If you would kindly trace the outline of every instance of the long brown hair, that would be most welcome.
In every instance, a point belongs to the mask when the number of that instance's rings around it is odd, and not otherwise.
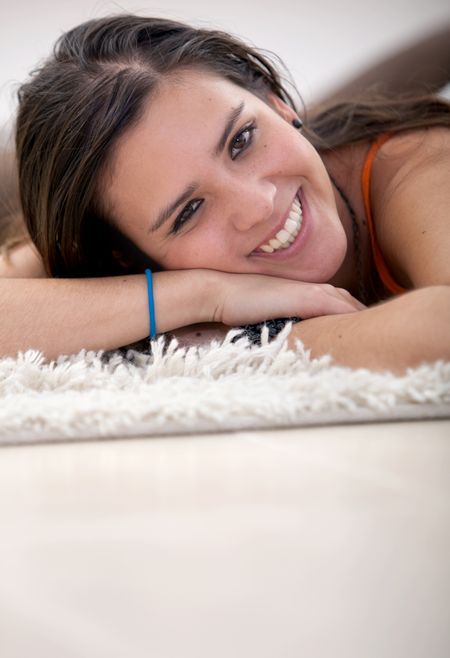
[[[206,68],[263,97],[272,92],[298,111],[288,85],[289,79],[281,74],[272,59],[234,37],[221,31],[200,29],[166,19],[120,15],[86,22],[63,35],[56,44],[52,57],[31,75],[31,79],[20,88],[16,140],[21,201],[28,231],[42,257],[49,274],[60,277],[101,276],[142,270],[148,259],[113,227],[103,209],[99,192],[100,179],[119,137],[141,118],[145,104],[155,91],[163,77],[181,67],[196,66]],[[333,148],[360,139],[366,139],[385,130],[396,130],[433,125],[450,125],[450,105],[435,98],[424,97],[419,99],[380,100],[375,103],[345,103],[326,109],[311,117],[305,116],[305,134],[316,147],[322,149]],[[119,264],[114,252],[120,252],[129,265]]]

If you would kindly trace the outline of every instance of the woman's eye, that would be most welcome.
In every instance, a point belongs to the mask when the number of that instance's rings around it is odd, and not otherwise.
[[[251,143],[253,138],[253,134],[256,128],[256,124],[251,123],[238,132],[234,137],[230,145],[230,156],[232,160],[239,156]]]
[[[172,234],[177,233],[182,227],[195,213],[202,204],[204,199],[196,199],[189,202],[183,209],[177,217],[174,222],[171,231]]]

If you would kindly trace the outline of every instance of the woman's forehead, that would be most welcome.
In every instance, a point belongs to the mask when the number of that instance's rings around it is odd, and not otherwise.
[[[239,103],[242,97],[253,97],[250,92],[223,77],[206,70],[190,69],[177,72],[162,80],[155,95],[148,103],[147,116],[151,121],[152,115],[160,121],[165,117],[180,117],[181,110],[190,116],[190,120],[197,119],[201,122],[205,115],[215,109],[227,113],[227,104]]]
[[[120,137],[115,152],[115,170],[126,156],[136,155],[144,150],[148,153],[149,148],[155,155],[174,147],[179,154],[182,150],[183,144],[188,143],[190,148],[195,148],[195,144],[200,145],[200,129],[204,140],[208,139],[208,132],[220,130],[220,124],[233,108],[250,99],[258,100],[252,94],[224,78],[205,71],[190,70],[171,75],[167,80],[163,80],[155,92],[151,94],[140,120]]]

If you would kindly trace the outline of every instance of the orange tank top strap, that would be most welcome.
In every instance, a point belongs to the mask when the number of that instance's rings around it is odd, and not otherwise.
[[[392,133],[383,133],[375,139],[370,148],[365,160],[362,172],[362,189],[365,211],[373,254],[376,268],[384,286],[394,295],[406,292],[406,289],[401,286],[395,281],[388,268],[380,249],[377,241],[375,228],[371,206],[370,191],[370,187],[373,163],[378,152],[381,147],[392,135]]]

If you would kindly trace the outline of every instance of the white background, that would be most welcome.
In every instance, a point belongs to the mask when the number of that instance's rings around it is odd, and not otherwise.
[[[404,45],[417,36],[425,33],[450,19],[450,0],[321,0],[204,0],[144,2],[100,0],[0,0],[0,128],[5,127],[15,108],[15,93],[18,85],[35,65],[50,52],[53,43],[62,32],[87,19],[124,11],[153,15],[162,15],[199,24],[219,27],[244,37],[257,46],[271,50],[280,55],[291,71],[303,97],[307,101],[333,88],[373,60]]]

